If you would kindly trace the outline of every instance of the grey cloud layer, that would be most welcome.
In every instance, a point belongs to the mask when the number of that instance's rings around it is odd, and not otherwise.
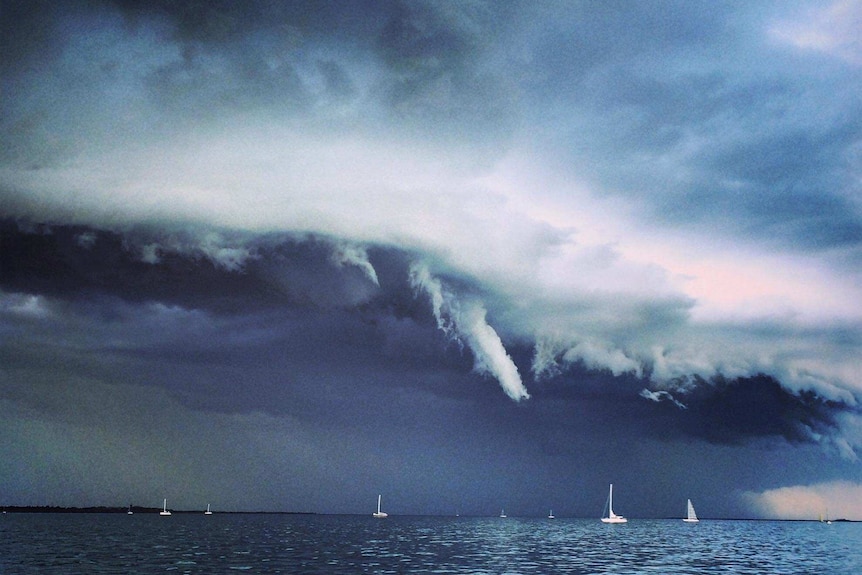
[[[862,232],[857,206],[859,161],[854,152],[862,137],[862,100],[857,89],[861,70],[834,62],[805,62],[804,55],[790,53],[771,43],[767,31],[779,22],[780,6],[763,3],[751,6],[657,3],[593,6],[537,39],[536,81],[530,93],[536,102],[555,102],[551,108],[535,106],[538,123],[546,115],[568,127],[554,142],[573,166],[572,174],[590,178],[605,189],[637,199],[660,223],[708,227],[713,233],[745,236],[759,242],[804,250],[847,249],[857,270]]]
[[[224,117],[242,113],[263,114],[266,121],[309,123],[390,130],[417,135],[437,134],[452,143],[464,139],[489,143],[508,133],[515,111],[508,101],[505,76],[476,64],[489,49],[499,15],[491,9],[467,4],[375,3],[373,11],[357,2],[344,7],[326,4],[238,3],[107,2],[61,9],[24,2],[6,2],[4,57],[4,84],[19,97],[4,100],[3,140],[16,143],[4,151],[5,162],[54,162],[75,153],[80,142],[129,145],[137,138],[160,138],[177,128],[219,123]],[[115,113],[103,115],[106,105]]]
[[[660,226],[703,229],[722,240],[816,252],[851,276],[858,274],[860,228],[853,149],[859,139],[859,95],[843,86],[858,79],[858,70],[835,64],[824,69],[794,67],[793,55],[769,44],[763,31],[778,21],[778,6],[730,7],[607,4],[568,7],[513,5],[502,9],[480,3],[388,3],[337,9],[331,5],[137,2],[98,3],[66,9],[7,1],[3,89],[17,96],[3,100],[2,202],[9,215],[110,227],[144,222],[181,228],[191,218],[203,229],[210,224],[342,235],[421,250],[487,283],[487,297],[530,298],[529,268],[561,248],[583,248],[560,231],[506,207],[493,193],[456,179],[476,166],[510,152],[514,137],[529,134],[537,148],[570,165],[562,171],[596,184],[593,194],[628,197]],[[676,293],[640,294],[615,311],[619,288],[593,287],[611,276],[603,271],[616,256],[610,249],[594,261],[577,260],[585,269],[564,272],[589,278],[562,306],[575,310],[559,339],[581,360],[608,366],[623,353],[622,363],[671,360],[681,352],[652,350],[673,342],[626,341],[625,330],[638,324],[646,337],[672,333],[685,324],[692,302]],[[417,171],[392,172],[417,158],[384,159],[395,150],[434,150],[441,138],[456,148]],[[192,247],[226,265],[242,266],[254,256],[245,246],[222,249],[219,237]],[[516,337],[532,338],[548,318],[535,315],[498,327]],[[773,56],[777,65],[737,59],[750,52]],[[699,360],[684,357],[667,372],[671,377]],[[143,261],[160,259],[154,244],[140,246]],[[332,153],[344,132],[360,144]],[[328,155],[303,176],[315,157],[315,146]],[[351,162],[343,179],[322,180],[328,174],[341,174],[344,160]],[[351,177],[349,172],[380,160],[373,170]],[[199,240],[174,237],[174,250]],[[539,197],[561,193],[551,189],[530,190]],[[549,301],[536,301],[533,310],[549,309]],[[355,150],[382,143],[366,156]]]
[[[4,367],[0,401],[64,418],[61,397],[109,389],[118,402],[151,386],[180,414],[211,412],[256,437],[302,435],[288,450],[314,468],[304,449],[340,455],[338,477],[374,475],[337,447],[342,434],[356,434],[355,451],[375,445],[375,432],[398,446],[388,457],[414,456],[433,468],[432,453],[459,451],[458,429],[473,438],[453,459],[481,478],[495,448],[568,474],[576,463],[548,464],[559,454],[596,456],[596,430],[609,418],[627,423],[608,440],[617,447],[647,436],[644,452],[686,457],[689,440],[726,463],[732,445],[753,462],[764,444],[811,462],[814,445],[844,456],[829,471],[843,474],[861,447],[858,292],[862,238],[859,144],[862,139],[862,59],[794,43],[793,27],[817,25],[818,3],[585,2],[232,2],[106,1],[71,5],[0,0],[0,148],[0,306]],[[386,421],[368,422],[365,413],[389,405]],[[35,418],[14,423],[24,439]]]
[[[386,381],[406,369],[429,377],[438,368],[458,380],[469,376],[471,358],[476,375],[497,379],[513,400],[529,397],[520,380],[535,372],[527,385],[556,387],[592,369],[607,386],[617,377],[630,389],[620,397],[627,403],[643,403],[641,390],[656,367],[600,349],[573,348],[568,357],[557,356],[565,346],[545,358],[530,342],[517,338],[504,343],[488,323],[467,277],[448,279],[458,290],[445,286],[406,252],[372,247],[361,265],[349,266],[332,256],[343,252],[344,245],[324,238],[283,236],[243,237],[239,244],[254,255],[241,267],[220,265],[218,260],[156,235],[122,234],[78,227],[48,226],[24,227],[7,220],[3,226],[2,280],[8,329],[45,348],[40,354],[56,357],[44,364],[58,363],[72,353],[74,363],[91,364],[90,351],[109,355],[140,370],[134,381],[162,381],[171,389],[219,410],[273,407],[272,399],[305,387],[320,364],[332,374],[367,371]],[[672,428],[720,443],[746,437],[775,436],[798,441],[814,441],[814,435],[838,432],[839,426],[830,413],[855,410],[855,404],[825,400],[810,392],[794,397],[770,378],[710,381],[685,376],[672,383],[673,395],[650,394],[654,401],[673,397],[674,411],[656,407]],[[221,370],[260,372],[237,391],[216,373]],[[27,367],[37,358],[11,342],[4,352],[8,361]],[[159,261],[142,261],[141,245],[159,245]],[[211,383],[196,391],[182,391],[182,378]],[[431,392],[455,393],[427,380]],[[167,377],[162,362],[185,375]],[[374,266],[376,285],[363,267]],[[268,357],[272,354],[281,358],[274,365]]]
[[[862,133],[862,97],[851,87],[860,81],[858,68],[802,65],[770,43],[765,31],[778,20],[779,6],[744,7],[652,4],[569,7],[562,17],[553,10],[516,5],[500,9],[477,3],[387,3],[338,9],[334,6],[258,2],[194,4],[120,2],[77,7],[70,13],[43,4],[8,2],[3,63],[6,91],[20,97],[4,100],[4,164],[33,168],[70,159],[84,146],[138,145],[136,139],[157,141],[181,125],[197,129],[239,114],[252,114],[259,119],[349,130],[396,131],[407,137],[467,144],[501,156],[517,130],[533,128],[546,152],[564,158],[578,178],[594,181],[609,193],[630,196],[664,224],[705,227],[718,234],[741,235],[757,242],[807,250],[841,250],[855,267],[859,260],[858,168],[855,150]]]

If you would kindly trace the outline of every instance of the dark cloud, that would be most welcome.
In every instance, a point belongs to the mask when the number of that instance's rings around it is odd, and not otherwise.
[[[275,307],[356,309],[362,303],[367,310],[379,305],[393,308],[398,313],[414,313],[418,306],[406,281],[409,262],[407,254],[381,248],[375,251],[384,296],[375,295],[376,288],[356,266],[336,265],[333,261],[334,243],[323,237],[292,235],[253,236],[242,234],[221,238],[217,246],[210,245],[205,235],[187,231],[141,228],[122,233],[79,226],[32,224],[6,219],[0,222],[0,232],[4,248],[0,256],[3,271],[0,286],[4,290],[69,299],[115,297],[130,302],[156,302],[224,313],[246,313]],[[377,304],[374,299],[383,299],[386,304]]]
[[[56,37],[55,21],[62,11],[55,3],[48,1],[4,0],[0,6],[3,17],[0,21],[0,67],[7,78],[10,73],[22,73],[44,64],[45,59],[55,58],[59,51],[55,47]]]
[[[765,439],[779,439],[794,443],[819,443],[822,438],[839,434],[838,414],[853,411],[854,407],[842,403],[829,401],[812,392],[791,393],[772,377],[760,376],[731,379],[718,378],[709,382],[694,377],[685,391],[670,394],[685,407],[680,407],[671,402],[662,402],[658,422],[663,420],[668,425],[657,428],[660,436],[681,434],[718,444],[737,445]]]
[[[612,413],[632,429],[663,441],[701,440],[718,445],[757,445],[764,441],[797,444],[819,444],[826,439],[842,435],[838,419],[842,413],[857,413],[856,402],[848,403],[828,400],[811,391],[791,392],[773,377],[763,375],[735,378],[718,377],[708,381],[695,375],[669,384],[666,389],[650,391],[648,375],[639,378],[633,374],[614,376],[608,371],[588,369],[579,361],[553,377],[529,383],[536,403],[544,405],[537,409],[591,405],[586,411],[600,419]],[[549,418],[558,422],[566,419],[560,412]]]
[[[319,365],[327,365],[328,381],[342,390],[335,395],[368,394],[379,382],[381,398],[393,386],[492,405],[499,390],[485,377],[470,376],[482,385],[461,381],[471,372],[472,352],[437,330],[430,303],[408,283],[411,254],[390,248],[374,248],[368,253],[379,277],[378,288],[357,268],[333,263],[334,241],[314,236],[237,236],[233,242],[251,254],[237,269],[227,269],[198,248],[197,236],[138,230],[124,234],[76,226],[29,224],[7,220],[3,221],[0,287],[4,292],[41,295],[62,303],[95,331],[91,347],[100,354],[137,365],[138,377],[172,386],[171,381],[201,382],[182,392],[190,404],[202,409],[291,410],[292,382],[315,380]],[[649,382],[649,374],[613,376],[609,372],[591,371],[578,361],[552,377],[525,381],[535,396],[532,410],[554,409],[555,405],[591,404],[591,413],[611,413],[633,422],[650,422],[649,433],[697,438],[724,445],[771,437],[799,443],[838,432],[835,414],[849,407],[825,400],[810,392],[792,394],[770,376],[705,381],[697,377],[670,387],[673,400],[656,404],[638,394]],[[510,342],[509,351],[526,378],[533,351],[531,342]],[[114,330],[96,327],[106,317],[127,332],[128,346],[114,347],[108,343]],[[182,321],[186,328],[168,338],[158,336],[163,322]],[[466,277],[444,276],[461,294],[474,290]],[[141,306],[155,304],[178,307],[179,320]],[[644,309],[644,322],[665,322],[654,315],[664,308]],[[141,260],[146,247],[159,257],[154,261]],[[558,424],[566,419],[555,412],[549,417]],[[234,396],[235,385],[251,393]],[[327,402],[304,394],[304,401]],[[214,316],[194,316],[196,309]],[[64,329],[81,329],[76,321]],[[358,387],[353,378],[365,379]]]
[[[0,0],[0,108],[0,409],[0,477],[21,502],[70,501],[85,492],[149,496],[169,482],[218,491],[235,508],[249,508],[237,492],[266,509],[301,500],[321,511],[363,511],[346,485],[403,494],[407,512],[490,512],[535,513],[568,501],[567,514],[597,515],[610,480],[619,485],[623,513],[666,516],[680,493],[697,493],[713,516],[746,513],[731,491],[852,475],[858,413],[851,361],[861,339],[842,272],[858,275],[860,225],[856,205],[860,105],[857,68],[841,63],[818,66],[808,53],[768,40],[782,4],[644,3],[233,2],[107,1],[70,5]],[[794,260],[800,251],[823,257],[825,275],[782,291],[773,287],[810,263]],[[758,276],[748,255],[759,247],[794,268],[786,274]],[[705,270],[713,260],[725,265],[726,278]],[[523,382],[531,398],[513,402]],[[548,340],[537,370],[537,341]]]
[[[325,34],[349,39],[362,36],[379,26],[379,21],[394,10],[398,3],[390,1],[377,2],[360,0],[346,5],[334,2],[309,3],[291,0],[279,2],[253,0],[249,2],[216,1],[212,2],[196,1],[179,3],[168,0],[114,0],[109,3],[118,6],[124,14],[134,22],[144,16],[165,18],[172,22],[178,40],[217,44],[226,43],[264,30],[270,33],[290,35],[298,32],[310,36]]]
[[[152,381],[170,381],[164,375],[184,364],[183,370],[246,370],[245,380],[253,379],[273,392],[282,385],[278,372],[288,372],[300,379],[316,366],[325,364],[334,377],[347,377],[352,370],[388,370],[435,374],[440,368],[469,371],[469,353],[456,346],[447,347],[426,302],[418,298],[408,282],[408,255],[383,247],[371,252],[381,285],[377,288],[355,267],[335,265],[332,260],[333,244],[318,238],[263,237],[253,241],[255,256],[241,269],[227,270],[199,252],[182,252],[162,234],[158,262],[141,261],[139,247],[156,241],[156,234],[137,231],[127,235],[72,226],[23,225],[9,220],[3,221],[0,290],[45,297],[54,302],[54,311],[76,315],[83,324],[92,323],[93,351],[130,361],[151,363]],[[116,329],[126,330],[125,345],[115,348],[109,342]],[[98,324],[106,317],[114,318],[105,329]],[[65,329],[81,329],[76,321]]]
[[[146,263],[134,248],[145,242],[142,236],[134,234],[127,238],[116,233],[75,226],[51,225],[38,225],[24,232],[16,221],[5,220],[0,225],[3,247],[0,257],[3,273],[0,277],[0,287],[6,291],[16,291],[62,298],[80,298],[115,297],[134,302],[158,301],[167,304],[218,309],[223,305],[233,309],[238,305],[251,308],[270,305],[283,299],[283,295],[272,286],[249,274],[228,272],[206,257],[192,257],[168,251],[161,254],[157,263]],[[147,242],[158,252],[157,244]],[[157,242],[156,237],[150,237],[151,242]]]

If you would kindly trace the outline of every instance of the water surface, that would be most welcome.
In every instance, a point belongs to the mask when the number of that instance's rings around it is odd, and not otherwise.
[[[604,525],[596,519],[391,517],[381,520],[366,516],[278,515],[262,514],[175,514],[167,518],[153,514],[7,514],[0,516],[0,573],[224,573],[228,572],[336,574],[377,573],[494,574],[593,574],[604,573],[627,574],[862,574],[862,523],[838,523],[758,521],[705,521],[691,525],[678,520],[632,520],[626,525]]]

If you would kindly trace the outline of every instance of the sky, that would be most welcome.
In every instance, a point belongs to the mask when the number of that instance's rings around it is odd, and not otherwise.
[[[372,513],[379,493],[389,514],[540,515],[599,517],[611,482],[616,512],[631,517],[682,517],[689,497],[702,518],[862,518],[862,40],[862,1],[309,2],[0,1],[0,505],[139,505],[194,509]]]

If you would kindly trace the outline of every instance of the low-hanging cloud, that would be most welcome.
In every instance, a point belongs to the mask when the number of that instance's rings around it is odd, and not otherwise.
[[[307,360],[312,382],[346,368],[358,392],[398,376],[433,394],[437,380],[465,395],[475,389],[454,383],[492,377],[514,401],[534,396],[521,414],[539,409],[549,393],[580,400],[596,389],[626,405],[656,428],[712,445],[820,445],[844,465],[862,449],[860,426],[862,323],[862,222],[858,208],[859,181],[860,106],[859,44],[852,23],[860,11],[854,2],[782,4],[658,5],[463,2],[308,3],[302,7],[268,1],[190,3],[105,0],[78,4],[0,0],[0,88],[0,204],[0,308],[34,349],[63,343],[58,331],[38,324],[66,309],[84,327],[69,334],[106,334],[87,361],[105,361],[104,347],[147,358],[206,357],[175,383],[207,380],[193,373],[212,363],[214,344],[235,364],[272,371],[241,388],[265,407],[300,379],[294,362]],[[214,329],[189,349],[183,330],[164,335],[172,343],[131,341],[126,334],[145,317],[155,317],[142,331],[163,335],[152,307],[229,320],[246,329]],[[455,359],[428,318],[426,296],[440,331],[470,352]],[[358,363],[377,361],[373,376],[359,377]],[[405,377],[402,369],[419,370],[427,377]]]
[[[410,272],[410,281],[414,288],[423,292],[430,298],[433,312],[439,328],[451,338],[468,346],[474,356],[474,369],[480,373],[485,373],[497,379],[503,389],[509,397],[516,401],[530,397],[522,381],[516,366],[504,347],[498,334],[486,321],[486,310],[480,302],[473,298],[459,298],[452,292],[437,278],[432,275],[426,265],[419,263],[412,266]]]
[[[845,481],[837,481],[808,485],[801,485],[784,487],[757,492],[746,492],[742,497],[757,516],[772,519],[793,519],[797,520],[832,519],[862,520],[862,484]]]

